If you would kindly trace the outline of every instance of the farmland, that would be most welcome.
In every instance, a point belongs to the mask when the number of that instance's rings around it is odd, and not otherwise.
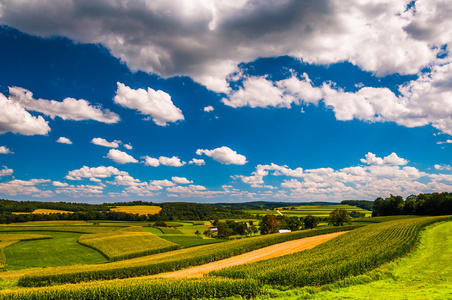
[[[158,214],[162,209],[161,207],[157,206],[142,205],[139,205],[135,206],[116,206],[115,208],[111,208],[111,211],[119,212],[123,212],[133,214],[145,215],[152,214],[150,215]]]
[[[206,238],[195,233],[204,231],[212,226],[210,221],[168,221],[164,223],[123,221],[31,222],[0,226],[0,239],[4,246],[4,270],[0,275],[3,281],[0,287],[11,290],[0,292],[0,299],[50,299],[70,297],[74,299],[128,298],[145,299],[193,299],[205,297],[268,297],[290,299],[292,294],[323,298],[333,298],[327,290],[336,289],[335,293],[342,293],[338,286],[346,286],[360,296],[350,282],[382,279],[372,274],[386,274],[385,265],[409,253],[416,244],[420,236],[428,236],[424,228],[437,222],[450,220],[450,217],[422,217],[409,215],[354,219],[355,225],[337,227],[325,225],[313,230],[304,230],[283,234],[272,234],[231,240]],[[296,213],[321,214],[329,210],[339,208],[351,209],[345,205],[321,205],[278,208],[283,214]],[[210,271],[207,277],[190,279],[184,277],[199,276]],[[182,278],[158,279],[163,274]],[[444,238],[447,233],[440,231],[433,236]],[[316,245],[309,240],[326,241]],[[444,253],[446,248],[440,248]]]
[[[364,213],[366,217],[370,217],[373,212],[358,207],[347,205],[306,205],[304,206],[282,207],[277,208],[273,210],[267,210],[263,209],[259,210],[245,210],[245,212],[254,215],[259,215],[272,214],[276,216],[280,214],[276,211],[279,210],[284,216],[291,216],[304,217],[308,215],[312,215],[318,217],[324,218],[328,217],[330,212],[336,209],[344,209],[349,212],[354,211]]]

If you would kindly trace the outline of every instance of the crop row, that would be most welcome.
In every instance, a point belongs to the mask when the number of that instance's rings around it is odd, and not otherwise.
[[[221,276],[238,279],[257,279],[265,283],[272,284],[292,286],[323,285],[352,276],[362,274],[411,251],[417,242],[420,231],[428,225],[439,221],[452,220],[452,217],[427,218],[407,219],[369,225],[347,233],[320,245],[313,249],[277,258],[245,265],[232,267],[213,272],[209,275]]]
[[[78,243],[96,250],[103,254],[107,258],[114,261],[128,259],[136,257],[176,250],[180,248],[180,246],[161,238],[154,234],[146,232],[137,232],[127,228],[126,230],[118,230],[105,233],[91,234],[85,234],[79,237]]]
[[[107,299],[112,300],[133,299],[137,300],[170,299],[188,300],[202,298],[220,298],[229,297],[239,294],[246,298],[254,297],[262,293],[262,288],[260,282],[253,280],[234,280],[222,278],[204,278],[191,280],[183,279],[175,279],[171,280],[159,279],[145,279],[129,281],[118,281],[95,283],[39,288],[20,290],[0,293],[0,300],[18,300],[22,299],[39,300],[62,299],[81,300],[88,299],[95,300]]]
[[[284,234],[276,234],[243,239],[185,249],[129,260],[107,264],[86,266],[73,266],[64,268],[40,270],[25,276],[19,279],[18,285],[28,287],[67,283],[75,283],[87,281],[134,277],[150,275],[166,272],[174,271],[223,259],[282,242],[323,234],[354,229],[360,226],[345,226],[343,227],[334,227],[312,230],[307,230]]]

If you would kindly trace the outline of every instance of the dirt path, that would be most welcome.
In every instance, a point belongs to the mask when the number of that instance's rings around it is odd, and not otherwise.
[[[246,253],[226,259],[191,268],[169,273],[159,274],[148,277],[180,278],[187,277],[201,277],[205,274],[215,270],[219,270],[223,268],[268,259],[298,252],[303,250],[310,249],[318,245],[347,232],[337,232],[334,233],[317,236],[291,241],[278,244],[267,247]]]

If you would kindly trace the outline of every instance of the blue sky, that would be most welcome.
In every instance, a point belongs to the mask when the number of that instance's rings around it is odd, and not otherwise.
[[[451,137],[452,133],[452,60],[448,50],[452,35],[452,24],[445,11],[452,11],[452,4],[447,1],[345,1],[238,1],[233,3],[204,1],[155,1],[151,6],[141,1],[72,2],[48,1],[44,4],[0,0],[0,197],[21,200],[68,201],[96,203],[139,200],[152,201],[240,202],[257,200],[278,201],[340,201],[346,199],[374,199],[381,196],[450,191],[452,183]]]

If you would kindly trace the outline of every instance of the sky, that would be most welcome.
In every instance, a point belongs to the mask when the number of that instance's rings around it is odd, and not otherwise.
[[[198,203],[264,201],[304,202],[319,201],[337,202],[348,199],[373,200],[378,197],[436,192],[450,192],[452,188],[452,57],[449,50],[452,43],[452,2],[448,0],[289,0],[267,1],[262,0],[212,1],[206,0],[144,1],[115,0],[85,1],[60,0],[32,1],[0,0],[0,199],[104,203],[139,200],[156,202],[193,201]]]

